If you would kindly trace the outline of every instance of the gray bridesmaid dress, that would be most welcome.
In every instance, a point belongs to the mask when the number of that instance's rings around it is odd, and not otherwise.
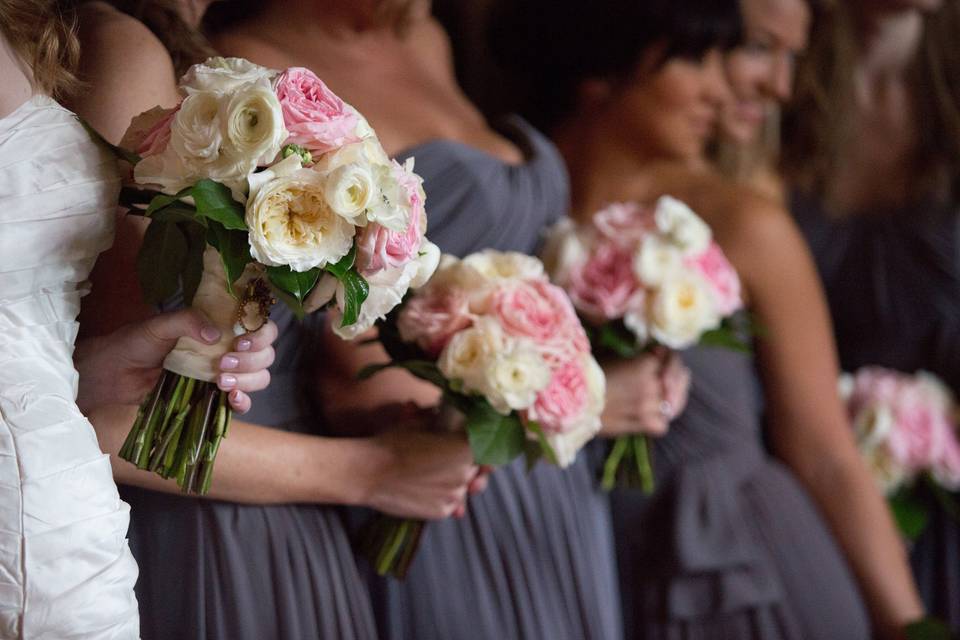
[[[371,640],[377,637],[366,585],[358,572],[341,516],[336,508],[309,504],[255,505],[205,500],[123,486],[120,493],[131,506],[130,546],[141,570],[136,589],[141,615],[141,631],[143,640],[283,640],[302,639],[345,640]],[[279,304],[271,315],[280,328],[275,365],[271,366],[272,384],[267,390],[253,394],[253,409],[243,420],[289,431],[317,434],[322,428],[303,400],[300,382],[301,353],[309,350],[317,331],[309,325],[323,322],[319,316],[308,317],[303,325]]]
[[[831,311],[842,368],[849,372],[870,364],[908,372],[926,369],[942,379],[960,396],[960,219],[956,207],[917,202],[899,209],[840,219],[830,218],[818,200],[797,194],[793,200],[793,212],[811,247],[826,290]],[[910,551],[915,578],[929,612],[950,622],[955,629],[960,629],[960,525],[931,499],[932,520]]]
[[[655,441],[652,458],[657,479],[656,491],[648,498],[638,491],[617,490],[611,496],[623,601],[625,634],[628,639],[681,640],[751,639],[762,640],[865,640],[870,637],[865,610],[844,559],[809,496],[785,467],[765,453],[761,430],[762,396],[752,357],[727,350],[697,347],[681,354],[693,374],[688,406],[672,424],[667,435]]]
[[[372,592],[383,639],[389,640],[614,640],[622,638],[608,502],[596,483],[596,461],[586,449],[566,471],[541,463],[529,474],[522,459],[493,471],[487,491],[469,499],[465,518],[429,523],[406,581],[372,578]],[[407,154],[416,158],[416,171],[425,178],[429,223],[428,236],[446,252],[462,256],[486,248],[534,253],[544,229],[568,208],[568,183],[564,163],[555,148],[528,124],[517,118],[510,120],[519,142],[526,145],[528,162],[512,167],[485,153],[455,142],[438,140],[410,149]]]

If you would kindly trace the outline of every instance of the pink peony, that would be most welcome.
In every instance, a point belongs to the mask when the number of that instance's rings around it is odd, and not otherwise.
[[[423,295],[414,296],[404,307],[398,318],[397,325],[402,339],[407,342],[415,342],[432,357],[437,357],[456,333],[472,325],[473,317],[469,311],[469,300],[465,291],[457,289],[436,288],[430,290]]]
[[[530,408],[528,417],[537,421],[546,433],[562,433],[575,426],[586,409],[589,401],[589,390],[585,372],[577,361],[567,360],[554,368],[550,382],[547,387],[538,394],[534,405]]]
[[[133,150],[142,158],[144,158],[162,153],[166,148],[171,138],[171,125],[180,108],[179,104],[176,108],[164,109],[156,107],[135,117],[124,136],[120,146]]]
[[[571,269],[569,275],[568,293],[575,307],[593,322],[598,323],[623,317],[627,310],[629,302],[639,288],[632,266],[632,257],[630,252],[610,241],[605,241],[595,247],[585,263]]]
[[[688,265],[699,270],[710,284],[713,292],[718,311],[721,316],[728,316],[742,308],[741,285],[737,272],[729,262],[717,242],[711,242],[707,250],[699,256],[688,261]]]
[[[635,202],[627,203],[614,203],[609,205],[595,214],[592,220],[594,226],[602,238],[624,246],[636,246],[650,231],[656,228],[652,210],[646,208]]]
[[[292,67],[281,73],[275,83],[275,91],[281,105],[285,126],[290,135],[286,142],[300,145],[315,153],[322,153],[359,140],[357,133],[359,117],[310,70],[300,67]]]
[[[935,462],[933,468],[933,475],[946,489],[953,491],[960,490],[960,444],[956,430],[952,428],[948,428],[940,456]]]
[[[411,221],[406,231],[400,232],[392,231],[376,223],[368,224],[360,234],[358,242],[358,270],[366,277],[387,268],[402,267],[417,257],[422,245],[426,224],[425,205],[421,178],[394,162],[394,175],[407,197],[410,211]]]
[[[549,347],[558,353],[578,352],[584,353],[589,351],[589,343],[570,300],[562,289],[544,280],[538,279],[503,287],[494,293],[492,301],[492,312],[508,335],[529,338],[539,345]]]

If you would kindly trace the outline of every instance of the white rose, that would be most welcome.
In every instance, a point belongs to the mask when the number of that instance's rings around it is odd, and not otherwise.
[[[520,279],[537,279],[542,277],[544,273],[543,265],[537,258],[516,252],[502,252],[488,249],[467,256],[463,261],[464,265],[474,269],[487,279],[494,281]]]
[[[657,202],[654,215],[657,228],[675,243],[685,256],[699,255],[706,251],[712,239],[712,234],[708,225],[684,203],[669,196],[663,196]]]
[[[423,242],[420,248],[418,257],[415,261],[418,267],[417,274],[411,279],[410,288],[417,289],[425,285],[431,278],[437,270],[440,260],[441,255],[439,247],[424,238]]]
[[[494,409],[505,416],[512,410],[521,410],[529,408],[536,400],[537,394],[549,384],[551,379],[551,371],[540,350],[530,340],[510,340],[505,347],[497,352],[486,364],[483,393]]]
[[[279,152],[282,144],[288,137],[279,101],[271,88],[249,83],[241,87],[230,96],[229,100],[221,101],[221,119],[223,123],[225,150],[226,154],[253,166],[272,162]]]
[[[213,163],[219,160],[223,143],[219,114],[220,100],[217,94],[210,92],[200,92],[187,96],[183,101],[171,124],[171,137],[169,145],[183,161],[191,165]]]
[[[643,345],[648,342],[650,335],[647,321],[646,294],[643,290],[639,290],[628,302],[627,308],[623,320],[625,326],[635,336],[637,344]]]
[[[681,273],[666,282],[652,294],[652,298],[649,302],[649,330],[652,337],[658,342],[673,349],[684,349],[695,344],[705,331],[718,327],[721,319],[713,304],[709,287],[703,279],[695,274]]]
[[[249,229],[251,256],[267,266],[287,266],[296,271],[303,271],[337,262],[349,252],[353,245],[355,227],[330,209],[323,196],[324,177],[309,169],[300,168],[297,156],[292,156],[270,169],[271,179],[263,182],[259,175],[251,176],[251,190],[246,209],[246,223]]]
[[[895,417],[890,407],[883,405],[876,405],[863,408],[856,416],[853,422],[854,431],[857,439],[858,445],[862,451],[867,452],[872,451],[884,443],[895,426]]]
[[[479,318],[474,325],[455,334],[444,348],[438,359],[438,368],[448,380],[461,380],[466,391],[483,393],[486,386],[486,370],[489,363],[504,346],[507,341],[499,324],[491,318]]]
[[[427,284],[427,287],[437,287],[448,290],[457,289],[467,293],[469,301],[469,308],[472,313],[479,315],[486,313],[493,290],[493,283],[478,271],[461,260],[449,254],[443,254],[440,259],[439,265]]]
[[[878,447],[865,453],[865,458],[870,471],[882,493],[888,496],[893,495],[908,480],[909,474],[907,469],[897,463],[886,447]]]
[[[571,272],[587,261],[588,257],[588,245],[585,237],[570,218],[564,218],[549,231],[541,254],[544,266],[552,281],[559,284],[567,283]]]
[[[404,169],[396,162],[390,166],[374,165],[374,174],[379,190],[379,197],[371,205],[367,212],[368,221],[375,222],[393,231],[404,231],[410,224],[412,213],[409,194],[400,181]],[[425,197],[421,186],[420,193],[421,201]]]
[[[674,277],[683,270],[683,254],[675,245],[659,236],[651,234],[645,237],[642,242],[639,250],[634,257],[634,273],[641,282],[648,286],[655,287]]]
[[[249,83],[253,83],[270,88],[272,78],[279,72],[255,64],[242,58],[211,57],[203,63],[192,65],[180,80],[180,86],[188,95],[200,91],[213,91],[221,93],[231,92],[241,85]]]
[[[412,261],[402,267],[384,269],[367,278],[369,293],[367,299],[363,302],[356,322],[345,327],[340,326],[343,317],[342,312],[345,306],[345,293],[342,285],[338,284],[336,290],[337,306],[330,311],[331,324],[334,332],[340,337],[346,340],[352,340],[368,331],[377,321],[385,318],[402,300],[411,286],[411,282],[417,277],[422,266],[418,261]]]
[[[393,189],[395,181],[391,176],[391,165],[389,159],[376,139],[371,138],[347,145],[322,155],[313,168],[327,176],[327,199],[332,209],[358,226],[365,226],[368,220],[375,221],[370,215],[373,209],[383,206],[383,188]],[[404,220],[409,224],[409,216]],[[404,230],[405,226],[395,230]]]
[[[556,454],[558,466],[565,468],[575,460],[577,454],[602,428],[600,417],[604,409],[606,391],[605,376],[601,368],[594,358],[588,354],[584,354],[585,365],[584,370],[586,377],[589,400],[581,419],[569,429],[562,433],[546,433],[547,440]]]

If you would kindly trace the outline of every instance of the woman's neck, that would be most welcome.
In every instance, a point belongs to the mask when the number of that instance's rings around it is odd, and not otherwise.
[[[598,118],[585,126],[582,121],[557,127],[553,139],[565,160],[570,177],[571,191],[571,217],[582,219],[611,202],[628,200],[647,201],[659,195],[658,186],[660,172],[665,167],[684,167],[691,170],[702,169],[705,164],[704,158],[683,160],[668,157],[624,140],[617,133],[613,124]]]

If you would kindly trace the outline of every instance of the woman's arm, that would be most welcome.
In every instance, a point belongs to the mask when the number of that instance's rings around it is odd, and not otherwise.
[[[769,204],[745,207],[726,221],[715,221],[718,239],[739,272],[763,333],[756,342],[767,401],[772,448],[793,470],[815,500],[845,552],[869,608],[880,637],[898,637],[904,625],[923,616],[923,608],[911,576],[904,547],[886,505],[855,444],[854,436],[837,392],[838,368],[831,324],[818,277],[804,241],[786,212]]]

